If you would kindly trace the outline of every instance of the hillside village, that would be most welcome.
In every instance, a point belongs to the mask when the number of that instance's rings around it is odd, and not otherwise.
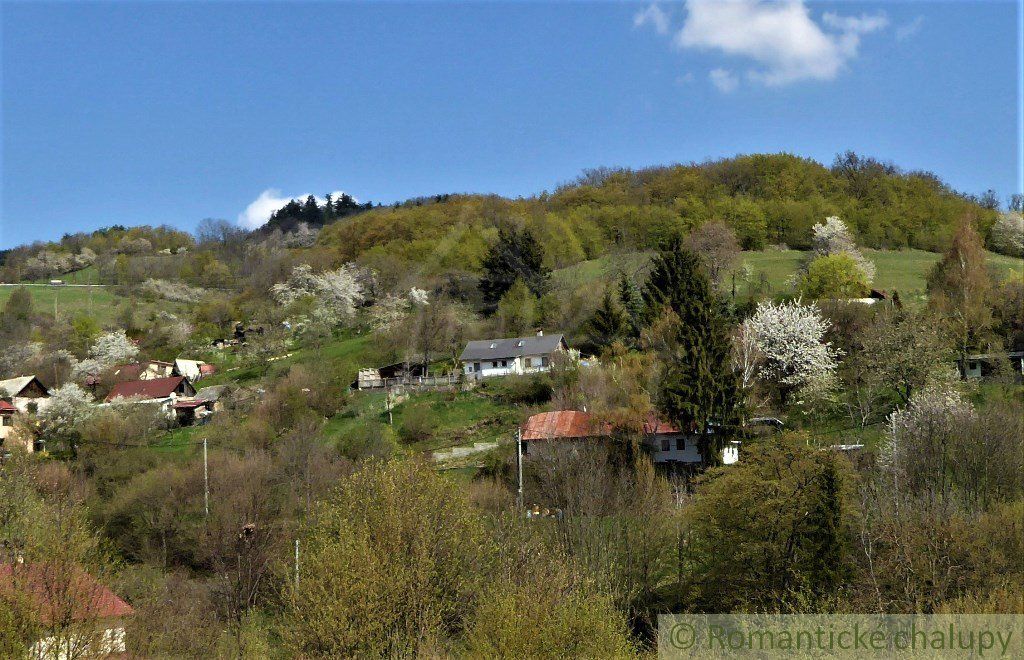
[[[0,253],[0,607],[0,656],[125,653],[137,657],[539,656],[556,647],[573,656],[643,655],[652,650],[658,615],[675,612],[1020,612],[1024,580],[1024,227],[1020,201],[961,195],[933,176],[847,153],[828,166],[781,153],[643,170],[593,170],[552,192],[517,200],[477,195],[440,195],[383,207],[346,198],[293,200],[252,233],[224,221],[203,221],[195,235],[167,227],[115,226]]]

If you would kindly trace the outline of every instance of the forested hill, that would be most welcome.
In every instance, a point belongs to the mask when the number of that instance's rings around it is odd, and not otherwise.
[[[453,268],[474,271],[501,224],[511,219],[524,224],[541,240],[549,267],[562,267],[600,256],[612,249],[645,250],[655,248],[673,235],[682,234],[713,219],[730,224],[745,249],[759,249],[775,243],[802,250],[810,245],[811,227],[831,214],[841,217],[856,233],[861,246],[884,249],[917,248],[938,252],[946,247],[958,220],[969,215],[983,237],[987,236],[1000,211],[994,192],[979,199],[958,193],[930,173],[900,171],[896,166],[846,153],[828,167],[810,159],[784,154],[742,156],[711,162],[633,170],[603,168],[587,171],[578,180],[536,197],[514,200],[493,196],[465,195],[374,210],[329,226],[319,236],[318,245],[342,261],[358,259],[389,268],[417,267],[435,273]]]
[[[292,201],[274,213],[265,226],[250,236],[226,222],[206,223],[198,233],[199,244],[224,247],[216,257],[232,274],[200,255],[185,259],[182,272],[197,283],[228,285],[245,274],[241,255],[246,243],[254,246],[283,233],[282,246],[304,251],[302,260],[327,266],[356,261],[379,270],[439,276],[479,272],[482,258],[502,226],[511,223],[525,226],[541,241],[547,267],[560,268],[620,250],[648,250],[709,221],[720,219],[731,227],[745,250],[780,244],[801,250],[809,246],[812,225],[834,214],[855,231],[860,246],[883,249],[916,248],[939,252],[947,246],[957,221],[969,216],[991,250],[1006,252],[993,238],[991,229],[999,215],[999,198],[991,191],[979,198],[956,192],[930,172],[904,172],[896,166],[847,152],[829,166],[790,154],[758,154],[706,162],[634,170],[603,168],[588,170],[574,181],[535,196],[513,200],[493,195],[437,195],[382,207],[358,202],[347,194],[320,203],[315,197]],[[131,266],[147,254],[190,252],[194,238],[174,229],[114,226],[88,234],[70,235],[56,243],[39,243],[10,251],[0,266],[0,280],[17,281],[74,272],[96,262],[102,281],[133,280]]]

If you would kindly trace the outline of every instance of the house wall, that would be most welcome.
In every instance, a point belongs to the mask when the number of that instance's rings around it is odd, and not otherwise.
[[[651,455],[652,459],[656,463],[676,462],[691,463],[701,463],[701,457],[694,438],[689,438],[682,434],[672,433],[674,434],[654,434],[646,436],[644,443]],[[668,441],[669,450],[662,450],[664,440]],[[678,448],[680,439],[683,441],[683,449]]]
[[[463,373],[469,378],[482,378],[529,373],[545,372],[550,370],[551,355],[533,355],[495,360],[463,361]],[[480,363],[480,371],[475,370],[476,363]],[[544,365],[545,358],[548,364]]]
[[[119,622],[89,633],[71,633],[43,638],[34,643],[30,650],[30,658],[45,658],[49,660],[67,660],[84,657],[103,657],[126,652],[124,625]]]

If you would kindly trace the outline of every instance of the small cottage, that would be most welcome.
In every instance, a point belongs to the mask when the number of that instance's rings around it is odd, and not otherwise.
[[[543,331],[538,331],[536,336],[469,341],[460,357],[465,377],[472,380],[490,377],[541,372],[548,371],[556,355],[567,350],[567,345],[562,334],[545,336]]]
[[[0,397],[6,400],[23,413],[37,413],[48,405],[50,394],[48,389],[35,375],[27,375],[0,381]]]
[[[524,454],[529,454],[531,444],[591,441],[603,441],[611,437],[614,430],[609,424],[598,421],[588,412],[569,410],[541,413],[531,416],[521,430]],[[697,444],[697,435],[683,432],[673,425],[651,414],[644,419],[642,427],[643,444],[655,464],[672,472],[689,470],[703,463]],[[722,450],[722,462],[729,465],[738,461],[739,442],[731,442]]]

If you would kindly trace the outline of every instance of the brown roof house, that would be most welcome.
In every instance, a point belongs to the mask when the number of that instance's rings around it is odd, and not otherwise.
[[[598,420],[591,414],[584,411],[564,410],[536,414],[530,417],[521,429],[524,453],[530,454],[530,445],[552,443],[583,442],[602,442],[610,439],[614,431],[612,425]],[[642,428],[643,445],[656,465],[673,470],[701,465],[702,461],[695,434],[685,432],[649,413],[643,421]],[[738,443],[731,443],[723,450],[722,461],[726,464],[734,463],[738,458]]]
[[[126,652],[125,641],[125,620],[133,614],[133,608],[94,577],[76,565],[61,563],[0,563],[0,606],[22,616],[26,624],[28,658],[56,658],[107,657],[122,655]]]
[[[109,405],[119,400],[143,404],[157,404],[165,415],[169,418],[177,417],[178,411],[175,407],[180,401],[192,399],[196,395],[196,391],[186,376],[172,376],[147,380],[126,381],[118,383],[113,387],[102,405]]]

